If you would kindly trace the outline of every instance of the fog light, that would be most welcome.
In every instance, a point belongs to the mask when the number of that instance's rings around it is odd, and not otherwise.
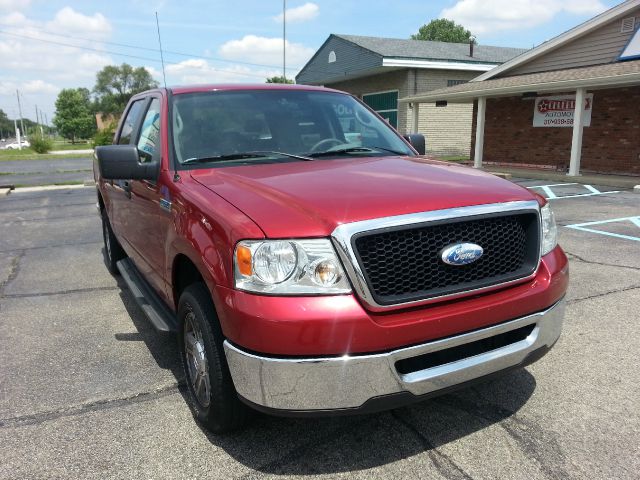
[[[339,270],[337,266],[332,261],[326,260],[321,260],[313,265],[313,273],[312,277],[315,283],[321,286],[330,286],[336,283],[339,279]]]

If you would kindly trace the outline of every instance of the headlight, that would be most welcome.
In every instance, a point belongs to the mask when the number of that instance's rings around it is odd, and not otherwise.
[[[277,295],[336,294],[350,293],[351,289],[344,271],[329,239],[299,240],[247,240],[238,242],[234,254],[235,287],[241,290]]]
[[[554,249],[557,244],[557,228],[553,211],[551,209],[550,204],[547,203],[544,207],[541,208],[542,232],[542,255],[546,255]]]

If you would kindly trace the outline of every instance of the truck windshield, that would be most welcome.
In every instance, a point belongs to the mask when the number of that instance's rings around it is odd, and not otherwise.
[[[241,156],[244,163],[251,158],[250,152],[261,152],[254,158],[264,160],[267,152],[273,160],[292,161],[294,155],[320,159],[353,156],[415,155],[412,151],[390,126],[349,95],[339,93],[282,89],[278,90],[220,91],[181,94],[173,96],[172,121],[174,150],[179,164],[198,164],[215,163],[217,159],[227,159]]]

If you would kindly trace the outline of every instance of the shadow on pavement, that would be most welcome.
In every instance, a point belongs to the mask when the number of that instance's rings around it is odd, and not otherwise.
[[[484,383],[407,407],[377,414],[343,417],[307,419],[276,417],[256,413],[248,427],[243,430],[224,435],[215,435],[205,430],[194,420],[193,428],[201,428],[213,447],[222,449],[238,462],[258,472],[281,475],[328,474],[373,468],[426,452],[445,476],[451,476],[446,458],[435,451],[438,447],[474,433],[511,417],[523,406],[534,392],[536,384],[534,377],[525,369],[520,369]],[[138,333],[114,334],[120,341],[144,341],[159,367],[171,371],[175,377],[181,394],[186,398],[186,390],[175,335],[160,334],[154,329],[136,303],[124,282],[118,277],[121,298]]]
[[[213,445],[223,449],[236,460],[253,469],[267,474],[290,475],[328,474],[373,468],[426,452],[444,476],[451,477],[456,465],[447,465],[448,460],[435,451],[438,447],[488,427],[512,416],[525,404],[535,389],[535,379],[526,369],[519,369],[503,377],[414,405],[378,414],[347,417],[309,419],[294,419],[257,415],[252,425],[245,430],[224,436],[205,433]]]

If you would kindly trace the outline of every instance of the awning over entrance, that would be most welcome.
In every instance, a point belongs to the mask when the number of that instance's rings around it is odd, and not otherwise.
[[[640,84],[640,60],[636,60],[588,67],[551,71],[480,81],[472,81],[451,87],[435,90],[419,95],[401,98],[398,102],[405,103],[430,103],[438,101],[469,103],[480,97],[487,97],[510,96],[530,92],[545,93],[569,91],[579,88],[609,88],[619,86],[636,85]]]
[[[587,67],[552,71],[507,77],[481,81],[474,81],[428,92],[424,94],[401,98],[399,103],[409,103],[412,108],[413,131],[417,132],[420,103],[448,102],[453,103],[469,103],[477,101],[476,136],[474,156],[474,166],[479,169],[482,165],[483,156],[486,98],[492,98],[528,94],[534,96],[541,94],[575,91],[575,108],[570,163],[568,175],[579,175],[582,145],[584,104],[587,89],[592,90],[598,89],[640,85],[640,60],[634,60]]]

